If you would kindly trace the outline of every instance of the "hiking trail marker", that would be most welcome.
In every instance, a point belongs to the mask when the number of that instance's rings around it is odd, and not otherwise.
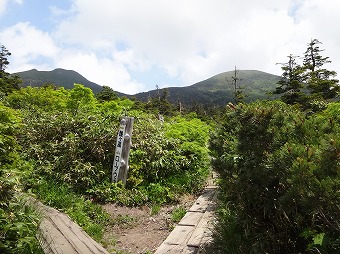
[[[125,187],[129,167],[128,162],[130,150],[132,144],[131,139],[134,117],[123,117],[120,123],[120,126],[118,132],[115,151],[113,164],[112,175],[112,182],[117,182],[121,181]]]

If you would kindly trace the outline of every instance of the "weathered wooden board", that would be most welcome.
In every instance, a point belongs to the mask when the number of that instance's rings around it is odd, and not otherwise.
[[[210,189],[205,189],[203,193],[196,201],[189,210],[189,211],[194,212],[205,212],[207,208],[208,208],[213,197],[215,193],[215,189],[213,188],[208,188]]]
[[[195,254],[198,252],[198,248],[194,247],[190,247],[185,245],[176,245],[162,244],[157,250],[155,253],[156,254],[180,254],[178,253],[185,254]]]
[[[185,215],[178,224],[178,225],[187,226],[197,226],[202,217],[204,213],[200,212],[190,212],[190,211],[185,214]]]
[[[52,208],[44,205],[37,201],[32,202],[38,209],[43,217],[42,221],[39,227],[39,231],[38,236],[45,254],[59,254],[63,253],[72,254],[109,254],[100,244],[95,241],[79,226],[75,223],[71,221],[67,215]]]
[[[177,245],[186,245],[186,242],[190,239],[191,235],[195,228],[194,226],[183,226],[179,225],[174,228],[174,229],[169,235],[164,242],[168,244]]]
[[[217,197],[217,187],[209,184],[205,189],[201,196],[196,201],[168,237],[157,250],[154,254],[159,254],[168,253],[172,254],[179,253],[186,253],[191,254],[206,253],[203,246],[212,241],[212,232],[213,222],[215,218],[215,214]],[[214,185],[214,182],[210,183]]]
[[[187,243],[188,246],[198,247],[204,243],[206,243],[212,240],[212,230],[211,232],[212,226],[212,222],[214,218],[214,212],[205,212],[192,234],[190,238]]]

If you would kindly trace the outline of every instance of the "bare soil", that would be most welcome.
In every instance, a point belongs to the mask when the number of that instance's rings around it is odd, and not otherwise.
[[[133,254],[147,254],[154,253],[156,250],[167,237],[176,225],[171,218],[171,214],[173,210],[181,206],[185,207],[187,211],[196,200],[197,196],[189,195],[182,197],[178,204],[172,205],[162,206],[157,214],[153,214],[152,208],[147,206],[139,207],[129,207],[119,206],[115,204],[107,204],[102,207],[112,216],[114,222],[112,225],[108,225],[105,231],[103,239],[106,244],[106,248],[110,253]]]

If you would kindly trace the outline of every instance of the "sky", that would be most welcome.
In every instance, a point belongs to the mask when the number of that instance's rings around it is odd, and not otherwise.
[[[332,60],[325,67],[340,74],[340,0],[334,0],[110,0],[0,0],[0,45],[3,45],[12,53],[7,71],[11,73],[34,69],[45,71],[61,68],[76,71],[89,80],[103,86],[108,86],[119,92],[130,94],[152,90],[156,88],[188,86],[234,68],[241,70],[258,70],[277,75],[282,75],[281,65],[276,63],[284,63],[288,61],[287,55],[303,56],[311,39],[317,39],[323,44],[319,47],[325,50],[322,54]]]

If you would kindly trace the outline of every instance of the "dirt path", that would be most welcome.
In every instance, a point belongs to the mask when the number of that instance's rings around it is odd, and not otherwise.
[[[103,205],[103,208],[114,218],[115,224],[107,227],[104,236],[104,240],[110,245],[105,248],[111,253],[132,254],[145,254],[154,253],[159,246],[167,237],[176,225],[171,219],[171,214],[173,210],[181,206],[186,208],[187,211],[196,200],[197,196],[189,195],[191,196],[184,196],[177,205],[163,206],[157,214],[152,214],[152,209],[147,206],[139,207],[135,208],[123,207],[112,204]]]

